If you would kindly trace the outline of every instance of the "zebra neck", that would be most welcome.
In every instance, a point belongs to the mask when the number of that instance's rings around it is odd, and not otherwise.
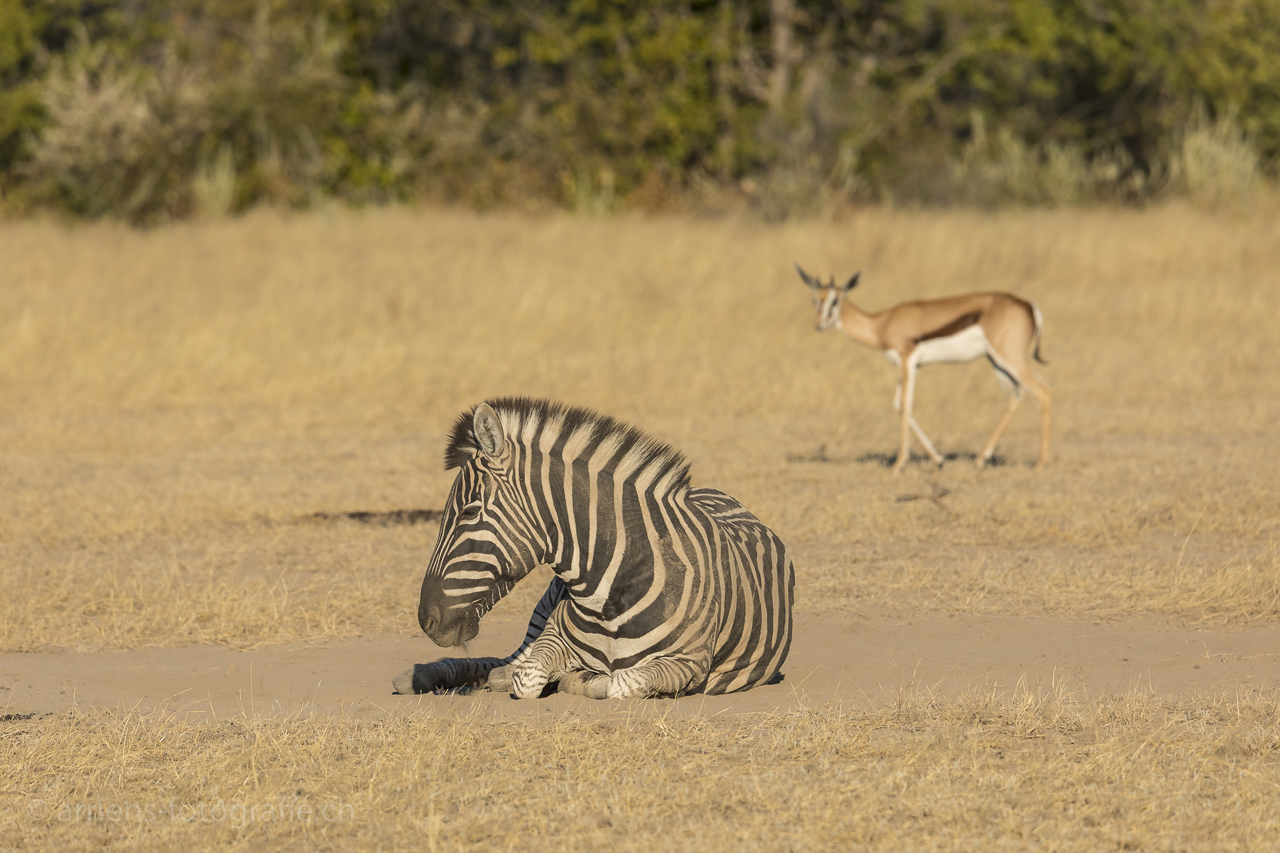
[[[586,519],[581,517],[581,507],[575,507],[574,524],[561,526],[564,546],[560,560],[552,567],[568,589],[575,608],[598,619],[613,620],[623,612],[641,610],[651,605],[668,585],[669,573],[682,570],[683,564],[673,545],[673,528],[687,527],[688,509],[680,499],[688,490],[682,486],[665,496],[625,489],[620,499],[598,500],[587,507],[593,513]]]

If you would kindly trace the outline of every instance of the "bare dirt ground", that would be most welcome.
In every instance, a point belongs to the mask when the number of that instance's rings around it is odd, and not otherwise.
[[[1256,693],[1280,688],[1280,624],[1227,628],[1189,628],[1157,616],[1093,622],[996,615],[913,615],[804,612],[797,614],[796,631],[783,682],[736,695],[652,701],[664,712],[700,714],[778,712],[830,702],[865,710],[892,704],[904,694],[924,691],[948,698],[979,690],[1009,700],[1017,689],[1063,689],[1102,696],[1140,692],[1164,699]],[[434,659],[442,654],[425,639],[395,635],[312,644],[279,644],[246,651],[208,645],[94,653],[34,653],[0,655],[0,687],[4,714],[43,714],[95,707],[173,711],[215,719],[240,714],[294,715],[311,711],[370,718],[408,710],[503,717],[564,712],[575,716],[612,715],[623,702],[600,703],[568,695],[523,702],[495,694],[408,697],[392,695],[390,681],[407,662]],[[524,632],[522,621],[490,618],[469,649],[477,655],[503,655]]]

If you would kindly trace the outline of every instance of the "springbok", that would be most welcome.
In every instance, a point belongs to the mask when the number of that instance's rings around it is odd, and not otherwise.
[[[858,342],[881,351],[900,371],[893,407],[901,413],[901,441],[893,472],[898,474],[908,461],[910,433],[914,433],[930,457],[940,466],[944,460],[912,416],[916,372],[921,366],[933,363],[965,363],[984,356],[991,362],[1010,402],[977,461],[979,468],[989,461],[1000,438],[1020,403],[1025,388],[1036,398],[1042,415],[1038,470],[1047,464],[1049,453],[1051,396],[1032,371],[1028,353],[1041,363],[1039,343],[1043,320],[1038,306],[1012,294],[995,292],[973,293],[939,299],[905,302],[876,313],[865,313],[845,297],[859,283],[860,271],[840,288],[832,277],[826,285],[795,265],[802,280],[812,289],[819,332],[833,325]]]

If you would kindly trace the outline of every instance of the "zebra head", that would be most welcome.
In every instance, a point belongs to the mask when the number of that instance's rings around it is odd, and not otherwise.
[[[841,301],[858,284],[860,272],[855,274],[844,286],[838,288],[832,275],[827,285],[809,275],[796,264],[796,269],[803,281],[812,291],[813,303],[818,315],[816,329],[821,331],[833,326],[840,328]]]
[[[479,619],[522,578],[541,563],[538,531],[529,502],[517,484],[516,447],[507,438],[499,416],[490,406],[484,403],[458,420],[446,456],[446,467],[459,469],[442,517],[440,534],[423,581],[418,617],[423,631],[439,646],[456,646],[473,638],[478,632]]]

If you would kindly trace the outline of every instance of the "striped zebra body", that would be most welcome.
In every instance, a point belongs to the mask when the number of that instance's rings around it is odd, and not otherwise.
[[[439,645],[456,645],[475,636],[480,617],[534,567],[549,564],[556,575],[531,619],[525,642],[508,659],[450,660],[415,667],[395,681],[398,693],[486,682],[521,697],[535,697],[552,688],[599,698],[734,692],[776,678],[790,646],[793,569],[780,540],[735,500],[717,490],[689,488],[687,462],[675,451],[612,419],[542,401],[503,399],[484,404],[458,420],[446,456],[446,466],[460,468],[442,519],[440,537],[423,581],[418,621]]]

